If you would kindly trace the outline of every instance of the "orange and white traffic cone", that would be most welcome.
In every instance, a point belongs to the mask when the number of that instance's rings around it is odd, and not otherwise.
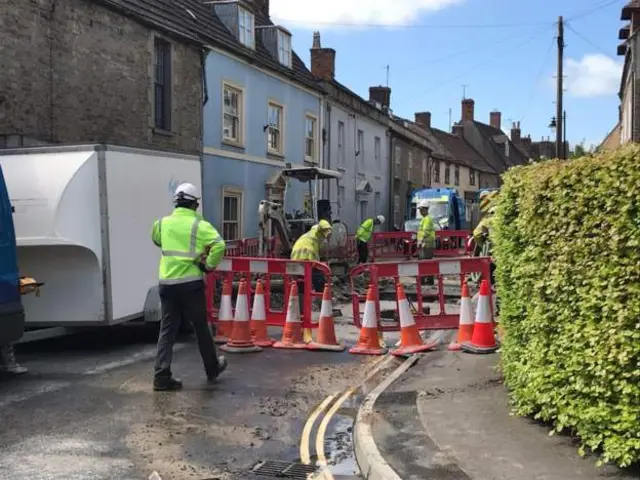
[[[393,356],[403,356],[437,349],[439,342],[432,342],[425,344],[422,340],[419,330],[416,324],[403,288],[402,284],[398,282],[397,289],[397,297],[399,312],[401,331],[400,347],[389,351]]]
[[[473,309],[467,283],[465,280],[462,286],[462,292],[460,306],[459,327],[456,341],[452,342],[448,347],[448,351],[457,351],[461,350],[461,343],[470,342],[472,338],[474,328],[473,315]]]
[[[302,333],[302,324],[300,316],[300,308],[299,304],[297,283],[293,280],[291,287],[287,311],[285,323],[281,340],[273,344],[273,348],[286,349],[307,349],[307,344],[303,342]]]
[[[231,281],[228,279],[224,279],[220,308],[218,314],[218,321],[216,327],[216,335],[214,340],[218,344],[223,344],[227,343],[231,334],[233,326],[232,290]]]
[[[494,327],[491,313],[490,296],[490,291],[487,280],[483,280],[481,284],[480,289],[474,327],[472,337],[470,342],[463,342],[460,347],[464,352],[479,354],[486,354],[495,352],[498,348],[494,332]]]
[[[344,351],[345,347],[337,342],[335,331],[332,300],[331,285],[327,283],[324,289],[319,322],[317,338],[317,342],[312,342],[307,345],[307,349],[312,350],[339,351]]]
[[[355,354],[378,355],[382,355],[386,353],[386,348],[381,347],[378,336],[378,321],[376,311],[376,298],[373,287],[371,285],[367,292],[367,296],[364,311],[362,326],[360,330],[360,335],[357,344],[349,350],[349,353]]]
[[[250,330],[251,334],[251,338],[254,344],[261,347],[271,347],[275,341],[268,336],[266,321],[266,311],[264,295],[264,288],[261,280],[258,279],[254,296],[253,306],[251,314]]]
[[[221,350],[231,353],[247,353],[258,352],[263,349],[253,344],[251,338],[246,280],[242,279],[240,283],[236,302],[236,306],[232,332],[227,344],[220,347]]]

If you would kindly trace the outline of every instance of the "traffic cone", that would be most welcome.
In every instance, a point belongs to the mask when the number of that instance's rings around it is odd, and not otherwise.
[[[218,344],[223,344],[227,343],[231,334],[233,326],[232,290],[231,282],[228,278],[224,280],[220,308],[218,314],[218,321],[216,327],[216,335],[214,340]]]
[[[457,351],[461,350],[461,343],[470,342],[472,338],[474,328],[473,315],[473,309],[467,283],[465,280],[462,286],[462,292],[460,306],[459,327],[456,341],[452,342],[448,347],[448,351]]]
[[[331,286],[328,282],[324,289],[317,336],[317,342],[312,342],[307,344],[307,348],[311,350],[344,351],[345,347],[337,342],[334,323]]]
[[[367,296],[364,311],[362,326],[360,330],[360,335],[357,344],[349,350],[349,353],[356,354],[381,355],[386,353],[387,349],[380,346],[378,335],[378,325],[375,301],[376,298],[373,287],[370,286],[367,292]]]
[[[401,331],[401,338],[399,348],[391,350],[391,354],[397,356],[402,356],[437,349],[439,342],[433,342],[426,344],[423,342],[413,316],[410,309],[409,303],[406,297],[402,284],[398,282],[397,289],[397,297],[399,312]]]
[[[264,294],[264,288],[261,280],[258,279],[254,296],[253,306],[251,314],[250,330],[252,342],[256,345],[262,347],[271,347],[276,341],[268,337],[266,322],[266,312]]]
[[[281,340],[273,344],[273,348],[288,349],[307,349],[307,344],[303,342],[302,335],[302,323],[300,317],[300,308],[299,303],[297,282],[292,281],[285,323]]]
[[[495,352],[498,348],[494,332],[494,327],[491,314],[490,299],[490,292],[487,280],[483,280],[481,284],[480,289],[474,327],[472,337],[470,342],[463,342],[460,347],[464,352],[479,354],[486,354]]]
[[[232,332],[227,343],[219,348],[225,352],[234,353],[247,353],[258,352],[263,349],[253,344],[251,339],[246,281],[243,279],[240,283],[236,302],[236,306]]]

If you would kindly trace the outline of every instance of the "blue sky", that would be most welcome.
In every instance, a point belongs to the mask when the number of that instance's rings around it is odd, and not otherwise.
[[[565,16],[565,108],[567,112],[567,137],[572,144],[584,141],[587,145],[599,143],[617,122],[618,102],[617,96],[622,60],[616,53],[618,31],[622,24],[619,13],[627,0],[434,0],[326,0],[322,2],[303,0],[271,0],[272,18],[292,31],[294,48],[308,65],[313,29],[321,32],[322,46],[336,49],[336,78],[362,96],[368,98],[368,86],[386,84],[386,64],[390,67],[389,84],[392,89],[392,108],[395,114],[412,119],[415,111],[431,111],[433,126],[447,130],[449,122],[449,108],[454,122],[460,119],[460,103],[465,83],[467,97],[475,99],[475,118],[488,123],[490,110],[502,111],[503,129],[508,132],[512,121],[520,121],[523,135],[531,134],[533,140],[556,135],[547,127],[555,111],[555,86],[557,17]]]

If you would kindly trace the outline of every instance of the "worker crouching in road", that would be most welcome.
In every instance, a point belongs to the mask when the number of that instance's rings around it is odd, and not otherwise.
[[[152,229],[152,242],[162,250],[159,271],[159,292],[162,308],[162,316],[156,356],[154,380],[154,390],[180,390],[183,384],[172,376],[171,367],[174,343],[182,321],[190,321],[193,325],[207,378],[212,382],[225,370],[227,363],[223,356],[218,357],[212,335],[208,325],[203,274],[214,269],[221,261],[225,251],[225,243],[214,227],[197,212],[200,196],[197,188],[193,184],[186,183],[178,186],[175,192],[174,201],[175,208],[172,214],[155,222]]]
[[[294,245],[291,254],[291,260],[304,261],[320,261],[320,248],[323,243],[329,240],[332,234],[332,228],[328,221],[324,220],[320,220],[318,224],[314,225],[311,229],[297,240]],[[313,290],[319,292],[323,291],[325,283],[324,275],[320,271],[312,270],[312,282]],[[299,284],[299,294],[300,310],[301,314],[307,312],[303,312],[304,284]],[[311,329],[304,329],[304,341],[308,343],[312,340]]]
[[[379,215],[375,218],[368,218],[361,224],[356,233],[358,257],[358,263],[360,264],[367,263],[369,252],[369,247],[368,245],[372,237],[375,226],[384,223],[386,217]]]
[[[422,218],[417,233],[417,243],[418,257],[424,260],[433,258],[436,244],[436,240],[435,227],[433,221],[429,215],[429,204],[427,200],[421,200],[418,205],[418,209]],[[434,277],[427,277],[424,282],[428,285],[434,285]]]

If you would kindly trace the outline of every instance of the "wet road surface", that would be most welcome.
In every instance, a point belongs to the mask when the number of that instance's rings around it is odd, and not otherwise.
[[[207,384],[194,340],[186,336],[176,347],[173,370],[184,382],[184,390],[180,392],[152,392],[151,387],[153,358],[155,351],[155,331],[147,327],[127,326],[94,333],[22,345],[18,349],[18,360],[31,370],[25,377],[0,379],[0,413],[2,420],[0,431],[0,479],[146,479],[155,469],[163,479],[250,479],[250,469],[261,460],[299,461],[301,433],[308,416],[329,394],[340,393],[360,383],[376,358],[337,353],[287,351],[266,349],[261,353],[229,356],[229,368],[213,386]],[[345,401],[326,427],[324,446],[328,462],[342,464],[336,473],[353,474],[355,466],[349,458],[351,424],[358,400],[355,394]],[[318,419],[310,439],[311,453],[314,459]]]

